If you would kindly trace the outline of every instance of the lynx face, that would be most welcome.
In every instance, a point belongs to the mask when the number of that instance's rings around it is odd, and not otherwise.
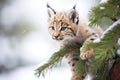
[[[49,32],[53,39],[59,41],[72,39],[76,36],[77,28],[78,28],[77,25],[79,21],[78,18],[79,20],[78,15],[77,11],[74,9],[74,8],[67,12],[59,12],[57,13],[48,5],[47,4],[49,16],[48,27]]]

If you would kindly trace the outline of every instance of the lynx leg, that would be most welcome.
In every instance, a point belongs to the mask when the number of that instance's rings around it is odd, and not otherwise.
[[[90,50],[86,51],[82,50],[80,56],[80,58],[84,60],[89,58],[93,57],[94,53],[93,49],[91,48]],[[93,35],[88,38],[87,38],[85,42],[91,42],[100,37],[96,34],[93,34]]]

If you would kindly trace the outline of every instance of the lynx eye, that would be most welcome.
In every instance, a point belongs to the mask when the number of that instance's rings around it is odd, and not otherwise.
[[[53,26],[50,27],[52,28],[50,29],[55,30],[55,27]]]
[[[68,28],[63,26],[61,27],[61,31],[63,31]]]

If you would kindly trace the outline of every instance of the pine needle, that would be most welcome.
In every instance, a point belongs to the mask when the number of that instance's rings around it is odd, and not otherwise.
[[[61,63],[60,62],[65,55],[68,54],[73,51],[78,51],[80,49],[81,45],[80,44],[77,44],[73,45],[68,45],[63,48],[57,52],[56,52],[52,55],[48,61],[48,62],[43,65],[39,67],[34,71],[36,71],[35,74],[38,78],[41,74],[42,74],[44,78],[45,72],[48,72],[46,71],[53,68],[57,65],[59,64],[57,63]]]
[[[117,45],[118,47],[117,43],[118,39],[120,36],[120,20],[117,21],[113,24],[105,31],[101,37],[99,42],[92,42],[84,43],[82,49],[82,50],[86,51],[91,49],[91,47],[94,51],[94,59],[92,60],[91,67],[92,65],[91,70],[94,72],[98,72],[96,73],[97,75],[97,76],[95,80],[106,80],[104,79],[108,76],[104,76],[107,75],[108,73],[108,71],[105,65],[105,63],[109,61],[111,59],[115,58],[116,54],[116,50],[118,49]],[[105,72],[101,69],[107,70]],[[101,75],[104,74],[105,74],[105,75]]]

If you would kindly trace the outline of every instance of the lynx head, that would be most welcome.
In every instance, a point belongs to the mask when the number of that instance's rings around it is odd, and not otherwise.
[[[60,41],[73,39],[76,35],[77,30],[78,26],[77,26],[79,22],[79,15],[76,9],[75,10],[75,5],[71,10],[64,12],[57,12],[47,4],[48,13],[49,17],[48,24],[48,29],[50,34],[54,40]]]

